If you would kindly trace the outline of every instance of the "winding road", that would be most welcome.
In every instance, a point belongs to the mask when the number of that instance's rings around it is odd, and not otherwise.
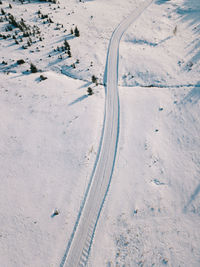
[[[122,35],[126,30],[154,0],[146,0],[118,26],[113,33],[110,42],[108,50],[105,72],[106,96],[104,121],[101,140],[98,154],[91,178],[75,224],[72,234],[61,262],[60,267],[72,267],[85,266],[87,262],[97,224],[105,198],[107,194],[111,179],[115,163],[119,133],[119,118],[120,112],[118,90],[118,72],[119,50],[119,45]]]

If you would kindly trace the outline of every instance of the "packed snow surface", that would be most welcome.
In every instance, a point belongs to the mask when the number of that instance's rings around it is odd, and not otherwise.
[[[103,80],[108,46],[111,35],[118,24],[140,5],[141,1],[120,0],[68,1],[60,0],[60,4],[35,1],[27,1],[23,4],[17,1],[2,1],[1,7],[5,13],[0,15],[0,111],[1,115],[0,128],[0,164],[1,168],[0,207],[0,253],[1,265],[6,267],[27,266],[59,266],[74,226],[91,174],[100,142],[104,115],[104,93]],[[200,266],[200,260],[200,127],[200,41],[200,2],[196,0],[155,0],[153,4],[132,24],[124,35],[120,45],[119,68],[120,127],[117,157],[111,184],[96,230],[88,263],[88,267],[168,266]],[[10,12],[19,22],[22,17],[26,25],[39,27],[40,34],[31,35],[32,43],[28,45],[29,37],[24,37],[18,28],[12,26],[12,30],[8,29],[9,23],[5,18]],[[66,38],[71,48],[71,57],[61,49]],[[76,27],[80,30],[80,37],[75,37],[70,31]],[[30,62],[38,68],[38,73],[30,73]],[[91,82],[92,74],[98,78],[98,86]],[[90,97],[87,92],[89,86],[95,93]],[[24,64],[16,63],[23,58]],[[41,18],[41,13],[49,17]]]

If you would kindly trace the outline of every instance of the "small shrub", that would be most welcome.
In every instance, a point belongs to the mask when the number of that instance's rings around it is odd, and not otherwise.
[[[56,208],[51,216],[52,217],[54,217],[60,214],[60,211],[57,209]]]
[[[176,25],[173,31],[173,34],[176,35],[177,31],[177,27]]]
[[[29,37],[31,35],[27,32],[23,32],[23,37]]]
[[[93,91],[91,87],[88,87],[87,91],[88,93],[88,95],[93,95]]]
[[[41,19],[47,19],[48,18],[48,14],[42,14],[41,17]]]
[[[24,64],[26,62],[22,59],[18,59],[20,60],[17,60],[17,64],[20,65]]]
[[[43,81],[47,79],[48,78],[42,75],[40,75],[40,81]]]
[[[30,69],[31,73],[37,73],[38,71],[37,67],[32,63],[30,65]]]
[[[98,79],[95,75],[92,75],[92,79],[91,77],[92,81],[92,83],[93,83],[97,84],[98,82],[97,83]]]

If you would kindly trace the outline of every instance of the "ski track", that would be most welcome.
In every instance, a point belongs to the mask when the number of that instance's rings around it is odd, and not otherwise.
[[[119,117],[120,113],[118,89],[118,73],[119,51],[119,45],[122,35],[127,29],[154,0],[149,0],[142,3],[141,6],[128,16],[115,30],[112,35],[108,49],[107,59],[104,78],[106,85],[105,91],[106,91],[105,109],[104,116],[104,121],[98,154],[96,160],[90,180],[81,205],[75,225],[63,257],[61,262],[60,267],[72,267],[85,266],[87,263],[95,231],[98,221],[109,187],[114,167],[117,149],[119,132]]]

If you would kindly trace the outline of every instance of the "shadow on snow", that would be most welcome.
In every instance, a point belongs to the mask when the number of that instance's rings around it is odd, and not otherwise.
[[[69,104],[67,105],[70,106],[71,106],[77,103],[82,101],[88,97],[88,95],[84,95],[80,97],[75,100]]]

